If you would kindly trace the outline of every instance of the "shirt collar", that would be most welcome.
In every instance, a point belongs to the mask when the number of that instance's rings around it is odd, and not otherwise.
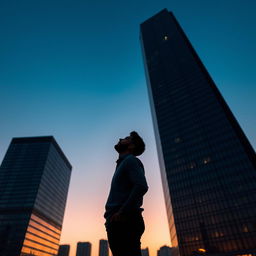
[[[125,154],[121,156],[119,156],[119,157],[116,161],[117,165],[118,165],[128,156],[132,154],[128,153],[126,154]]]

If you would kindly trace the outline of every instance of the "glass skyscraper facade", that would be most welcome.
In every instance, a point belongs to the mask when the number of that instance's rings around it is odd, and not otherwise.
[[[72,167],[59,146],[52,136],[42,137],[14,138],[11,143],[0,167],[0,256],[20,256],[33,255],[48,256],[57,255],[58,251],[64,213],[66,202]]]
[[[256,166],[255,153],[252,147],[197,54],[172,13],[165,9],[141,24],[141,33],[140,38],[142,46],[148,89],[164,193],[170,232],[174,255],[188,256],[194,254],[199,250],[216,255],[256,255]]]

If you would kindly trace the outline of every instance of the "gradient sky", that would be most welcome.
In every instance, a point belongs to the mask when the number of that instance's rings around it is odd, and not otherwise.
[[[139,37],[139,24],[164,8],[172,10],[180,23],[252,144],[256,148],[255,126],[256,94],[256,29],[256,0],[198,0],[192,1],[178,0],[168,1],[136,0],[125,1],[111,0],[105,1],[57,0],[0,0],[0,117],[0,159],[2,160],[12,137],[53,135],[56,139],[72,164],[73,170],[64,221],[61,242],[71,244],[71,256],[75,256],[75,249],[77,241],[89,241],[93,243],[92,256],[98,256],[98,240],[106,237],[103,217],[104,207],[115,166],[117,155],[112,146],[121,138],[133,130],[138,131],[143,137],[147,145],[147,150],[141,158],[144,164],[150,190],[145,196],[144,213],[146,228],[142,241],[142,246],[150,248],[151,256],[155,256],[158,248],[165,244],[170,245],[169,237],[154,136],[144,73]]]

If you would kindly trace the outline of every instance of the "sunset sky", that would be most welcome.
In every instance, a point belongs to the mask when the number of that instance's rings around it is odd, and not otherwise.
[[[133,0],[127,1],[105,0],[1,0],[0,5],[0,117],[0,161],[3,158],[12,137],[53,135],[72,164],[73,168],[61,239],[61,243],[71,244],[71,256],[75,256],[76,242],[81,241],[88,241],[92,243],[92,256],[98,256],[99,239],[106,238],[103,215],[105,203],[118,156],[113,147],[119,138],[127,136],[134,129],[145,139],[146,151],[140,158],[144,164],[149,188],[144,201],[144,217],[146,229],[142,239],[142,247],[149,247],[151,256],[156,256],[156,250],[163,245],[171,245],[170,241],[154,136],[139,39],[139,24],[164,8],[172,11],[180,23],[252,144],[256,148],[255,117],[256,97],[256,29],[256,0],[194,0],[157,0]]]

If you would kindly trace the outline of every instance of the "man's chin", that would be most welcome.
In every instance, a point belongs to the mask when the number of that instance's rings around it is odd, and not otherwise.
[[[127,149],[127,147],[122,147],[122,145],[116,144],[114,147],[116,151],[120,154],[126,151]]]
[[[117,143],[114,147],[115,150],[119,153],[120,153],[119,150],[118,144]]]

